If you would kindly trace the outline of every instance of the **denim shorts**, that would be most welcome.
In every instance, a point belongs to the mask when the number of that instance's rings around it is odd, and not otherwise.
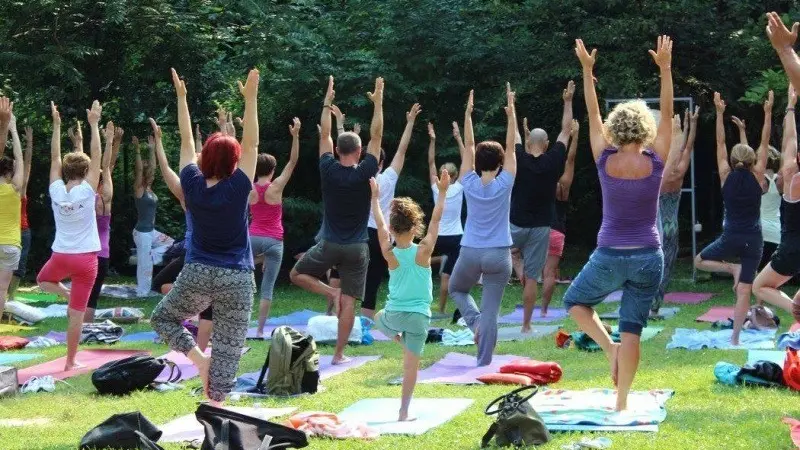
[[[591,255],[588,261],[566,291],[563,301],[566,309],[579,305],[591,307],[600,303],[611,293],[619,289],[623,291],[620,309],[619,331],[640,335],[647,322],[651,305],[658,291],[663,271],[664,257],[661,248],[616,249],[612,248],[597,248]]]

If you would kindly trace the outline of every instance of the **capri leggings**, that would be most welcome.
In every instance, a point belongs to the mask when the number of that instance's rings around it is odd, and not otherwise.
[[[108,272],[109,266],[109,258],[106,258],[98,256],[97,259],[98,266],[97,273],[87,306],[88,308],[97,309],[97,302],[100,295],[103,284]]]
[[[40,271],[37,278],[37,283],[47,282],[54,283],[59,283],[68,278],[71,280],[70,298],[68,307],[74,311],[85,312],[98,270],[98,263],[97,252],[74,254],[68,254],[53,252],[50,258]]]
[[[284,248],[283,241],[269,237],[250,235],[251,245],[254,258],[260,255],[264,254],[263,269],[263,274],[261,284],[261,299],[272,301],[274,293],[274,288],[282,263]]]
[[[152,291],[162,293],[162,287],[167,284],[174,284],[185,264],[185,254],[180,254],[182,255],[173,259],[163,268],[156,275],[153,279]],[[213,320],[213,314],[212,307],[209,307],[199,314],[200,319],[211,321]]]

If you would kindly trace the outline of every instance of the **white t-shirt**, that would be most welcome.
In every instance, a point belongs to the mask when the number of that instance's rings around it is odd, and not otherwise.
[[[445,199],[445,204],[439,230],[439,236],[448,236],[463,235],[463,229],[461,220],[463,200],[463,187],[461,183],[457,181],[448,187]],[[434,184],[432,187],[434,203],[437,201],[439,193],[438,187]]]
[[[101,248],[97,227],[95,211],[95,190],[85,181],[68,191],[63,180],[57,180],[50,185],[49,190],[56,227],[55,238],[51,249],[56,253],[77,254],[95,252],[99,252]]]
[[[767,193],[762,195],[760,211],[760,216],[763,240],[770,243],[779,244],[781,240],[780,209],[781,197],[776,185],[777,173],[771,177],[765,174],[769,186]]]
[[[395,194],[395,190],[399,176],[395,170],[390,166],[381,173],[377,175],[376,180],[379,187],[379,199],[378,201],[385,221],[388,223],[391,203]],[[368,220],[368,228],[377,229],[377,227],[372,210],[371,208]]]

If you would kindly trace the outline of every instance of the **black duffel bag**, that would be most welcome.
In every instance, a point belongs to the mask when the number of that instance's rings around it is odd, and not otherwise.
[[[167,382],[175,382],[181,379],[181,372],[174,362],[164,359],[158,359],[147,356],[140,355],[106,363],[94,371],[91,378],[93,384],[100,394],[125,395],[136,390],[144,389],[156,380],[165,368],[170,367],[170,375]]]
[[[291,448],[303,448],[308,446],[308,438],[304,432],[264,420],[234,412],[226,409],[218,408],[205,404],[201,404],[195,414],[197,421],[204,426],[205,437],[200,450],[252,450],[256,449],[263,450]]]
[[[107,448],[139,450],[163,450],[156,442],[163,435],[160,430],[139,412],[130,412],[132,413],[115,414],[91,430],[83,437],[79,446],[80,450]]]

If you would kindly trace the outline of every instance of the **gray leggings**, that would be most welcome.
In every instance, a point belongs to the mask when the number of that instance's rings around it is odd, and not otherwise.
[[[467,324],[473,331],[478,330],[478,351],[477,360],[478,366],[488,365],[492,362],[493,352],[497,342],[497,323],[504,290],[511,276],[512,266],[510,248],[480,248],[462,247],[449,282],[449,291]],[[483,286],[480,310],[469,292],[483,275]]]
[[[250,235],[252,252],[254,258],[262,254],[264,255],[263,270],[263,275],[261,283],[261,299],[266,300],[273,300],[273,291],[281,267],[284,249],[282,240],[278,240],[270,237]]]
[[[161,338],[172,349],[186,354],[195,347],[196,343],[191,333],[182,325],[182,321],[192,317],[212,306],[214,317],[214,331],[209,374],[209,399],[222,402],[233,387],[242,349],[245,343],[255,288],[252,270],[227,269],[195,263],[185,265],[170,291],[154,309],[151,319],[151,325]]]

